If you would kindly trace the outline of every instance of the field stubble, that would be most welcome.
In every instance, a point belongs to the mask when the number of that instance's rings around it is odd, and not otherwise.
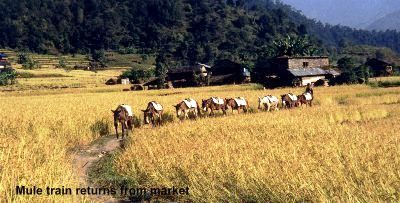
[[[328,88],[315,88],[316,99],[314,107],[268,113],[251,114],[199,119],[195,121],[174,122],[157,129],[135,129],[131,145],[114,162],[114,166],[120,174],[135,181],[138,187],[167,186],[190,186],[190,195],[177,200],[189,199],[198,202],[281,201],[400,201],[400,142],[396,126],[400,124],[399,88],[376,89],[365,86],[339,86]],[[51,95],[46,91],[41,97],[39,91],[21,95],[2,93],[0,99],[2,116],[0,120],[0,199],[17,202],[34,201],[88,201],[84,196],[15,196],[15,185],[62,187],[60,186],[78,187],[80,183],[77,179],[71,164],[71,153],[75,147],[86,144],[98,138],[100,133],[94,131],[94,124],[102,124],[112,129],[111,109],[122,103],[131,104],[137,115],[149,101],[156,100],[163,104],[169,114],[174,114],[172,106],[183,98],[192,97],[198,100],[216,95],[223,97],[246,96],[254,109],[257,105],[257,97],[269,94],[278,95],[289,92],[301,93],[302,89],[280,89],[264,91],[252,85],[182,89],[172,90],[137,92],[105,92],[93,93],[91,89],[79,90],[66,90],[66,94]]]

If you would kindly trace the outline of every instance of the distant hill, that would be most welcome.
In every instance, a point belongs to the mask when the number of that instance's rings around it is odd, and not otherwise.
[[[400,31],[400,10],[395,12],[394,12],[383,17],[374,22],[370,25],[368,27],[369,30],[385,31],[386,30],[395,30]]]
[[[362,0],[364,1],[356,0],[281,0],[284,2],[292,6],[296,9],[301,10],[303,14],[310,18],[326,23],[334,25],[338,24],[355,28],[365,29],[376,20],[396,11],[400,8],[400,1],[396,0]]]

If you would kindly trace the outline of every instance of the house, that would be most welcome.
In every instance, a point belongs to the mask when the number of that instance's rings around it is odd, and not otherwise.
[[[146,83],[140,84],[143,86],[144,90],[147,90],[160,89],[159,84],[160,86],[160,82],[159,78],[155,77],[150,78]],[[171,81],[165,81],[164,86],[164,88],[169,89],[173,89],[174,87]]]
[[[114,85],[118,84],[119,80],[118,82],[118,78],[109,78],[111,79],[107,80],[105,84],[108,85]]]
[[[126,85],[127,85],[131,84],[130,80],[128,79],[130,78],[122,78],[121,80],[121,84]]]
[[[315,83],[316,81],[323,80],[337,76],[338,72],[332,69],[328,71],[326,70],[330,65],[328,57],[324,56],[311,56],[295,57],[283,56],[272,59],[271,63],[275,74],[279,77],[281,81],[281,85],[305,86],[310,83]]]
[[[11,69],[12,68],[10,63],[6,61],[0,61],[0,73],[6,71],[7,69]]]
[[[372,59],[368,59],[365,65],[369,67],[371,71],[373,76],[376,77],[389,76],[393,74],[393,67],[389,62],[382,60],[374,58]]]
[[[168,70],[167,75],[167,81],[171,83],[174,87],[186,87],[203,85],[207,85],[208,78],[209,74],[208,74],[211,67],[205,64],[197,63],[199,64],[187,66],[183,66],[173,69]]]
[[[221,60],[216,62],[214,66],[211,68],[210,73],[209,80],[209,84],[214,85],[235,84],[239,84],[249,82],[251,81],[250,71],[246,68],[242,67],[242,65],[236,62],[234,62],[230,60]]]
[[[5,62],[9,61],[8,60],[8,56],[6,54],[2,53],[0,53],[0,61]]]

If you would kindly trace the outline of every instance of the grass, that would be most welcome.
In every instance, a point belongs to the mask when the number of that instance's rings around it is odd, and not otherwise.
[[[0,92],[0,162],[0,200],[7,202],[85,202],[90,200],[84,196],[16,196],[15,185],[65,187],[77,187],[84,184],[77,178],[71,162],[71,153],[75,147],[87,144],[107,134],[113,135],[112,115],[110,110],[123,103],[130,104],[137,117],[142,117],[141,109],[145,108],[148,101],[158,101],[165,107],[168,123],[159,128],[144,127],[135,129],[126,150],[104,160],[94,170],[100,185],[118,185],[125,184],[135,187],[189,186],[191,195],[176,197],[169,200],[203,202],[277,202],[312,201],[367,202],[400,201],[400,142],[396,128],[400,123],[399,88],[372,88],[364,85],[342,86],[315,89],[316,98],[314,107],[268,113],[257,111],[257,98],[266,94],[279,95],[289,92],[300,94],[303,90],[290,88],[265,90],[253,85],[244,85],[133,92],[121,92],[122,87],[90,86],[82,79],[83,88],[51,90],[45,89],[33,89],[11,92]],[[228,116],[218,116],[180,122],[175,116],[173,106],[184,98],[191,97],[199,101],[210,96],[230,97],[245,96],[253,108],[252,113],[240,114],[228,112]],[[72,78],[83,78],[88,76],[72,72]],[[61,81],[59,85],[68,85],[68,81]]]
[[[47,89],[72,88],[81,88],[85,87],[89,88],[98,87],[106,87],[105,83],[108,79],[112,78],[117,77],[126,69],[111,69],[95,72],[80,70],[75,70],[67,72],[61,69],[47,68],[38,69],[34,70],[25,70],[18,68],[17,69],[19,77],[17,80],[17,85],[9,87],[0,87],[0,91],[12,89],[13,90],[24,90]]]

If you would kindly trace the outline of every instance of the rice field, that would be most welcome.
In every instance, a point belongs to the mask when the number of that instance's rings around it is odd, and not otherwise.
[[[189,187],[189,195],[174,197],[168,200],[202,202],[292,202],[301,201],[324,202],[400,202],[400,139],[397,127],[400,123],[400,88],[373,88],[362,85],[315,88],[315,105],[311,108],[301,108],[270,113],[257,111],[257,97],[269,94],[276,95],[291,92],[299,94],[304,90],[291,88],[264,90],[256,85],[229,86],[134,92],[122,92],[121,87],[91,87],[75,89],[47,90],[33,90],[17,92],[0,92],[0,174],[0,200],[7,202],[91,202],[87,196],[17,196],[14,189],[18,185],[59,187],[63,186],[75,188],[83,184],[78,178],[72,165],[71,157],[75,148],[90,143],[100,137],[93,127],[94,123],[102,123],[113,134],[111,109],[122,103],[130,104],[137,116],[141,117],[140,110],[146,108],[147,102],[155,100],[164,105],[167,114],[175,115],[172,106],[184,98],[191,97],[198,100],[213,96],[227,97],[242,96],[247,98],[253,110],[248,114],[229,113],[226,117],[220,116],[181,122],[176,119],[160,128],[137,128],[131,136],[131,144],[113,160],[113,167],[119,174],[135,183],[132,187]]]

